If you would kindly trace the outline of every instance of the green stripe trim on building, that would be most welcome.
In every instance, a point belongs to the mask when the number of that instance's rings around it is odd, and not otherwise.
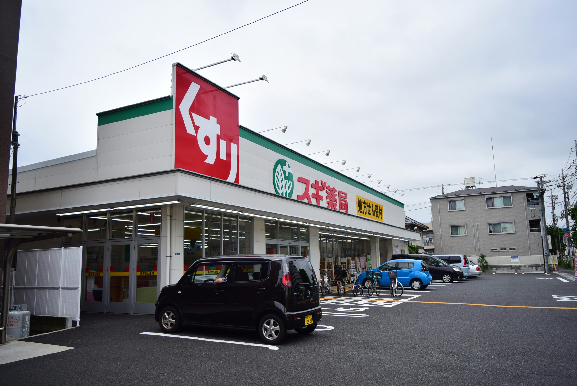
[[[404,204],[388,196],[354,180],[336,171],[316,162],[311,159],[283,146],[248,129],[240,125],[239,132],[240,137],[262,146],[283,156],[305,165],[345,183],[373,195],[402,208],[404,208]]]
[[[112,123],[152,114],[173,109],[173,100],[171,96],[165,97],[142,103],[100,113],[97,114],[98,118],[98,126]]]

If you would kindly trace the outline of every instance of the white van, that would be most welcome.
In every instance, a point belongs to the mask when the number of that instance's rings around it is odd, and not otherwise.
[[[466,255],[433,255],[436,257],[446,262],[447,264],[459,267],[462,269],[465,278],[470,277],[471,273],[470,272],[469,260],[468,260]]]

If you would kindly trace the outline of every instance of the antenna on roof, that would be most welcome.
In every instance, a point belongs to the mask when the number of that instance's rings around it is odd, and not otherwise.
[[[495,160],[493,144],[492,135],[491,136],[491,144],[493,160],[494,168],[495,183],[496,185],[495,185],[497,188],[497,183],[496,172]]]

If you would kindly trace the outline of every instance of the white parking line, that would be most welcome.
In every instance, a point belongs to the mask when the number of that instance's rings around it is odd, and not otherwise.
[[[366,314],[357,314],[345,313],[327,312],[323,312],[323,316],[328,316],[345,317],[360,318],[367,317],[370,315]]]
[[[568,301],[573,301],[577,302],[577,296],[569,295],[568,296],[552,295],[553,298],[557,301],[563,302]]]
[[[173,338],[187,339],[194,340],[210,342],[219,343],[224,343],[256,347],[267,348],[271,350],[278,350],[280,349],[276,346],[261,344],[256,344],[243,342],[231,341],[220,340],[195,337],[178,335],[167,334],[161,333],[143,332],[140,334],[144,335],[159,336]]]
[[[559,277],[557,277],[557,279],[563,282],[569,282],[569,280]]]

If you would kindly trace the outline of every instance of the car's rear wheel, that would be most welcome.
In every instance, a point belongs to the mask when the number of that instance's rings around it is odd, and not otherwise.
[[[317,325],[316,323],[315,323],[308,326],[301,328],[296,328],[295,331],[300,334],[309,334],[313,332],[316,329]]]
[[[412,281],[411,279],[410,285],[411,289],[415,290],[419,290],[423,289],[423,285],[421,280],[419,279],[413,279]]]
[[[259,336],[264,343],[271,344],[279,344],[284,338],[286,334],[286,329],[285,324],[281,317],[275,314],[265,314],[260,320],[257,329]]]
[[[171,333],[175,333],[180,329],[181,325],[181,321],[180,316],[178,312],[175,307],[170,306],[166,306],[161,312],[159,325],[164,332]]]
[[[445,283],[451,283],[453,280],[452,274],[446,273],[442,275],[442,281]]]

